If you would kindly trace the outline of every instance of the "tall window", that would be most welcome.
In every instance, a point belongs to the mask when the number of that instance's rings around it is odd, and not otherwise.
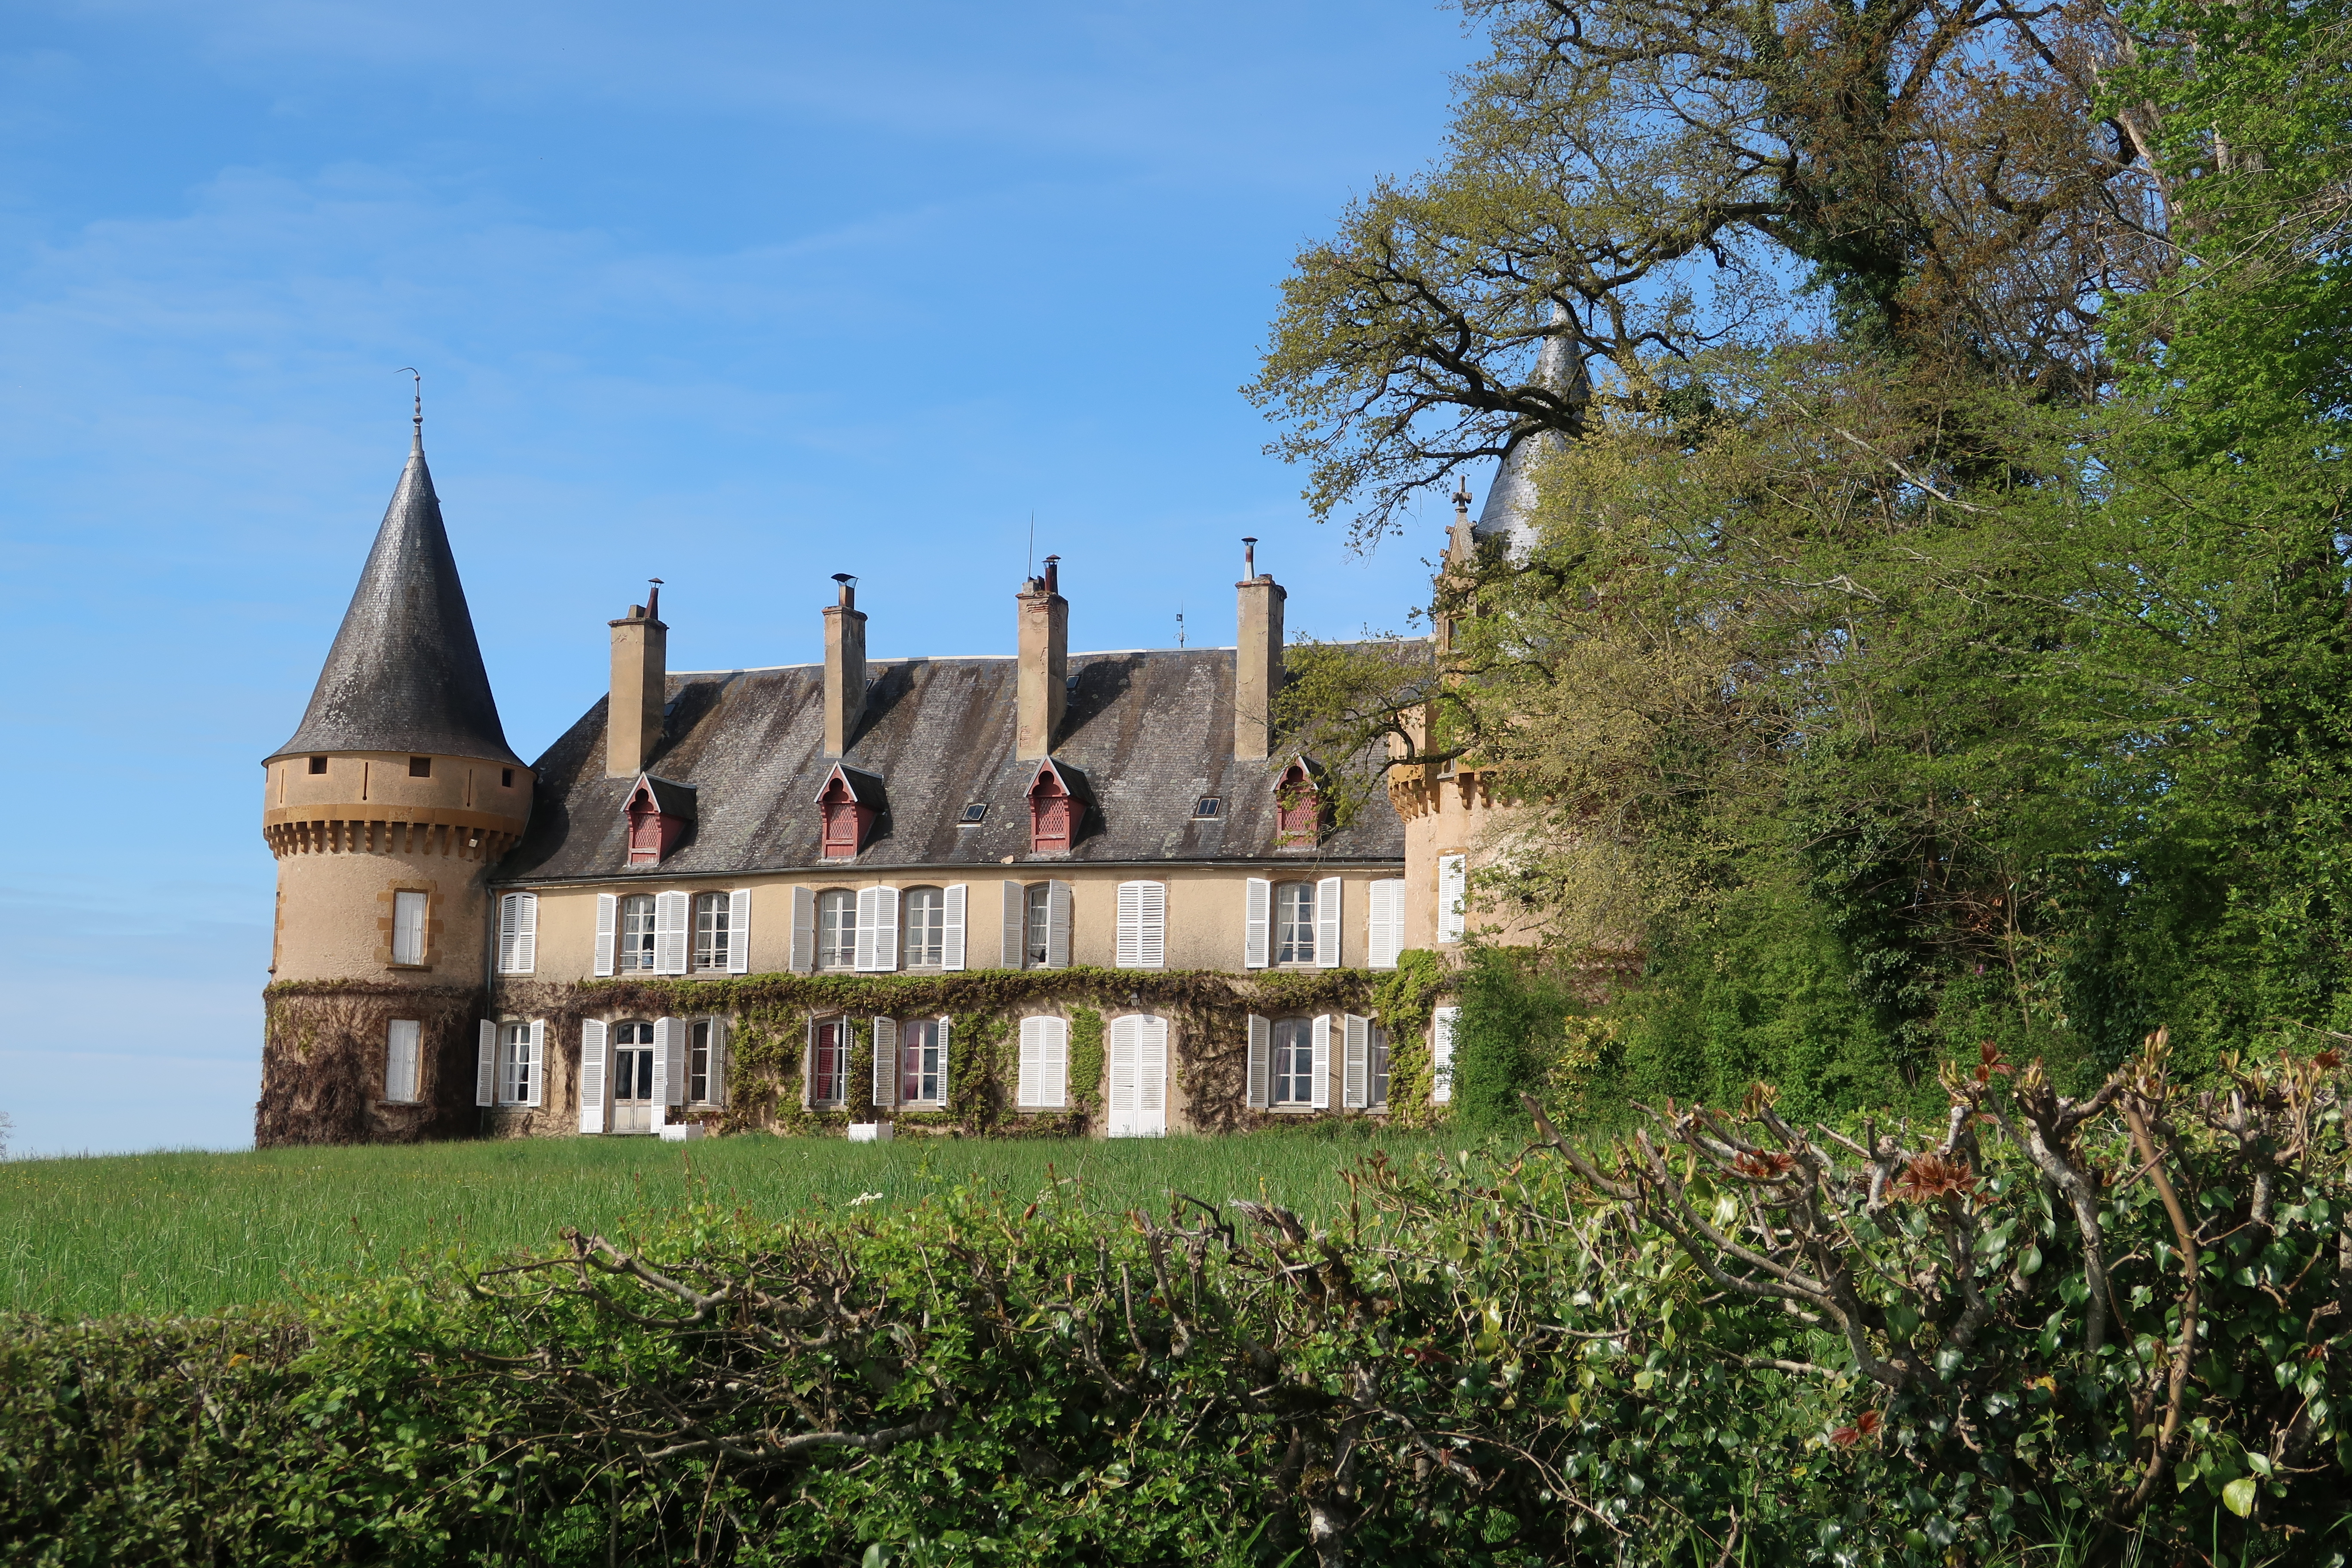
[[[837,1018],[818,1021],[812,1026],[808,1078],[809,1101],[812,1107],[835,1108],[845,1104],[849,1050],[848,1026],[846,1019]]]
[[[724,892],[697,894],[694,906],[694,934],[693,966],[698,970],[726,971],[730,968],[730,944],[734,937],[730,928],[730,896]]]
[[[530,1046],[530,1026],[527,1022],[500,1025],[499,1035],[499,1100],[506,1104],[526,1104],[531,1098],[532,1062]]]
[[[640,1109],[650,1106],[653,1099],[655,1026],[651,1022],[633,1021],[616,1025],[613,1032],[614,1053],[611,1068],[611,1093],[616,1108]],[[648,1130],[646,1122],[635,1122],[637,1131]]]
[[[393,1020],[389,1022],[385,1099],[389,1102],[410,1103],[417,1100],[419,1083],[419,1051],[421,1026],[418,1020]]]
[[[1312,1102],[1313,1035],[1310,1018],[1287,1018],[1276,1021],[1273,1027],[1272,1101],[1276,1104],[1307,1105]]]
[[[428,895],[424,891],[395,891],[394,899],[392,942],[392,963],[400,965],[421,965],[425,962]]]
[[[1368,1030],[1367,1053],[1367,1105],[1370,1107],[1385,1106],[1388,1102],[1390,1087],[1390,1047],[1383,1028],[1373,1024]]]
[[[908,1021],[900,1026],[899,1042],[901,1080],[899,1100],[902,1105],[942,1104],[947,1097],[947,1052],[940,1021],[935,1019]]]
[[[1316,888],[1312,882],[1283,883],[1276,888],[1276,964],[1313,964],[1316,961]]]
[[[706,1018],[693,1021],[690,1026],[689,1039],[688,1100],[694,1104],[714,1104],[714,1053],[719,1045],[719,1026],[716,1020]]]
[[[1042,967],[1049,962],[1051,917],[1050,883],[1030,884],[1024,891],[1025,962],[1029,967]]]
[[[856,967],[856,895],[847,889],[830,889],[819,894],[817,903],[818,942],[814,966],[822,970],[846,970]]]
[[[902,904],[905,928],[903,959],[908,967],[939,967],[944,963],[945,891],[938,888],[915,888],[904,893]]]
[[[621,921],[617,965],[622,972],[652,972],[656,965],[656,899],[650,895],[631,895],[620,900]]]

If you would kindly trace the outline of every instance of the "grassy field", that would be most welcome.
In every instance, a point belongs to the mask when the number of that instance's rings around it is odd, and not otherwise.
[[[565,1225],[613,1233],[635,1215],[674,1207],[694,1196],[768,1215],[843,1208],[867,1193],[890,1206],[962,1185],[999,1190],[1024,1200],[1046,1187],[1051,1173],[1080,1180],[1084,1201],[1111,1209],[1164,1208],[1171,1188],[1211,1200],[1265,1196],[1309,1213],[1327,1214],[1346,1196],[1339,1169],[1378,1147],[1401,1154],[1438,1147],[1429,1136],[1339,1139],[1274,1133],[1237,1138],[1104,1142],[909,1140],[879,1146],[756,1135],[680,1145],[643,1139],[574,1139],[218,1153],[178,1152],[0,1163],[0,1309],[63,1316],[197,1313],[231,1304],[294,1300],[372,1253],[377,1260],[460,1247],[478,1256],[549,1246]]]

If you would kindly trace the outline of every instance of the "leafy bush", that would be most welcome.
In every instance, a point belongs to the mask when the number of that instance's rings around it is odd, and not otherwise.
[[[2024,1543],[2071,1537],[2106,1555],[2342,1563],[2352,1232],[2335,1058],[2232,1067],[2210,1092],[2177,1089],[2158,1039],[2095,1094],[2074,1100],[1988,1047],[1974,1072],[1951,1075],[1940,1138],[1798,1130],[1759,1086],[1736,1112],[1667,1106],[1628,1142],[1394,1165],[1377,1155],[1354,1170],[1355,1201],[1327,1233],[1273,1205],[1175,1196],[1165,1217],[1100,1215],[1059,1184],[1026,1207],[966,1193],[890,1216],[779,1223],[697,1208],[630,1244],[574,1233],[559,1253],[500,1266],[382,1273],[316,1306],[304,1331],[283,1323],[12,1325],[0,1347],[0,1540],[10,1561],[205,1563],[1613,1563],[1733,1561],[1870,1564],[2018,1561]]]

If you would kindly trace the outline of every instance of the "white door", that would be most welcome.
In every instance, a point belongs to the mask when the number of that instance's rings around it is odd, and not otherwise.
[[[1108,1134],[1112,1137],[1159,1137],[1166,1133],[1167,1021],[1161,1017],[1129,1015],[1111,1021],[1108,1055]]]
[[[614,1027],[609,1079],[611,1083],[611,1114],[607,1125],[613,1133],[650,1133],[654,1131],[654,1025],[641,1022],[617,1025]]]

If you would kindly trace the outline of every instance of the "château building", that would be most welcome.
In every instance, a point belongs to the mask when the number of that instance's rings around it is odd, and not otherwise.
[[[265,837],[279,867],[258,1142],[841,1128],[856,1135],[1036,1131],[1117,1135],[1241,1129],[1281,1117],[1428,1115],[1446,1100],[1451,1008],[1384,1018],[1381,998],[1407,950],[1453,953],[1477,923],[1464,896],[1483,800],[1474,775],[1402,779],[1344,825],[1325,809],[1319,759],[1285,751],[1273,704],[1285,675],[1284,589],[1245,554],[1235,647],[1071,652],[1057,557],[1012,595],[1010,654],[869,661],[866,616],[845,573],[823,607],[824,662],[702,672],[669,669],[657,587],[612,623],[607,689],[539,759],[526,763],[506,741],[422,445],[420,416],[407,461],[306,713],[266,763]]]

